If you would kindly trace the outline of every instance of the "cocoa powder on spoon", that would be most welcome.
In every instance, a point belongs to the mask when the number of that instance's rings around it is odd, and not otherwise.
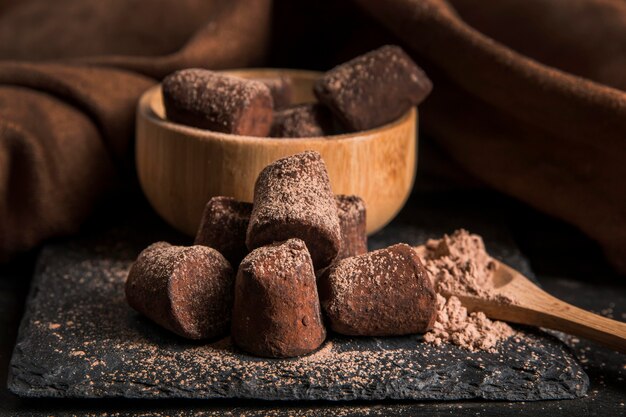
[[[438,345],[446,341],[473,351],[478,350],[494,351],[497,343],[516,333],[506,322],[489,320],[482,311],[469,313],[458,298],[452,294],[465,294],[510,304],[515,300],[495,293],[492,279],[496,264],[486,251],[482,238],[465,230],[461,229],[438,240],[430,240],[422,247],[415,248],[422,259],[437,292],[438,315],[433,330],[423,336],[426,341]]]

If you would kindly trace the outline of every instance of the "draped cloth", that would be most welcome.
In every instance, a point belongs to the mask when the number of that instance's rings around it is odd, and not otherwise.
[[[349,51],[375,47],[378,41],[399,43],[425,68],[435,84],[433,93],[420,108],[420,128],[453,163],[484,184],[572,224],[599,243],[616,269],[626,273],[626,7],[624,0],[389,0],[358,0],[320,3],[320,15],[296,11],[310,7],[310,2],[294,3],[266,0],[112,0],[108,1],[62,0],[0,1],[0,258],[6,259],[51,237],[75,232],[110,189],[131,176],[135,105],[142,92],[173,70],[189,67],[224,68],[266,65],[299,66],[313,61],[324,67],[350,57]],[[357,21],[365,22],[358,33],[344,29]]]

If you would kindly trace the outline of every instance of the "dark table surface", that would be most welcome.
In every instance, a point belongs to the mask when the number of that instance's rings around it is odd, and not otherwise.
[[[574,337],[563,336],[590,376],[591,384],[587,397],[566,401],[518,402],[357,402],[343,403],[321,402],[272,402],[233,400],[206,401],[66,400],[21,400],[6,390],[7,370],[38,252],[34,251],[0,267],[0,416],[95,415],[99,416],[138,415],[381,415],[453,415],[466,416],[506,415],[514,413],[548,414],[552,417],[580,415],[597,416],[626,416],[626,356]],[[446,216],[463,211],[485,222],[500,222],[528,258],[541,285],[550,293],[570,303],[618,320],[626,321],[626,280],[613,272],[604,260],[598,247],[572,228],[509,199],[486,191],[445,191],[430,189],[426,186],[416,192],[402,213],[408,213],[412,208],[427,205],[428,209]],[[117,202],[102,206],[98,213],[83,228],[81,235],[98,233],[125,222],[151,222],[164,230],[168,229],[135,194],[123,194],[111,200]]]

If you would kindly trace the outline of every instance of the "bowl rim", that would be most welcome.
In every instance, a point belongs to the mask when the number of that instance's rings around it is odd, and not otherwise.
[[[287,142],[304,141],[326,143],[330,141],[356,141],[365,140],[384,131],[390,130],[408,121],[414,112],[417,112],[417,107],[413,106],[402,115],[393,121],[376,128],[343,134],[312,137],[286,138],[263,137],[239,135],[213,131],[185,125],[171,121],[159,115],[153,107],[153,98],[156,94],[162,97],[161,82],[148,89],[142,94],[138,103],[137,114],[146,118],[165,129],[174,131],[200,139],[204,139],[243,142],[262,142],[267,145],[272,144],[283,144]],[[269,74],[276,73],[294,74],[309,78],[316,77],[323,73],[310,70],[275,68],[245,68],[219,71],[228,74],[254,72],[265,72]]]

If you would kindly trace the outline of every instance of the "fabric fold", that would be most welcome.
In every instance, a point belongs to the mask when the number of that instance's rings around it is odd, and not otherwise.
[[[4,7],[0,22],[0,260],[6,260],[18,253],[35,247],[48,238],[76,232],[98,202],[114,184],[132,177],[135,110],[140,95],[167,73],[190,66],[217,68],[244,66],[259,62],[266,54],[269,32],[271,9],[269,0],[210,1],[206,2],[161,0],[143,1],[85,2],[81,0],[66,0],[62,4],[33,0]],[[133,6],[143,9],[140,15],[127,12]]]
[[[361,52],[379,42],[397,42],[408,50],[434,81],[433,93],[420,108],[420,132],[473,179],[572,224],[601,244],[613,265],[626,274],[626,74],[626,6],[623,0],[502,0],[495,2],[468,0],[346,0],[328,3],[261,0],[114,0],[107,2],[77,0],[0,2],[0,237],[0,259],[39,245],[46,238],[74,232],[116,177],[128,178],[132,170],[135,103],[143,91],[173,70],[191,67],[217,69],[272,64],[268,56],[287,66],[325,67],[338,56]]]
[[[406,43],[414,52],[433,65],[429,73],[435,80],[434,93],[424,106],[422,116],[425,130],[467,171],[498,190],[524,201],[542,211],[570,222],[600,243],[615,266],[622,271],[626,271],[626,188],[623,181],[626,176],[626,92],[542,64],[520,54],[479,32],[464,22],[449,4],[441,0],[379,2],[372,0],[356,0],[358,4]]]

